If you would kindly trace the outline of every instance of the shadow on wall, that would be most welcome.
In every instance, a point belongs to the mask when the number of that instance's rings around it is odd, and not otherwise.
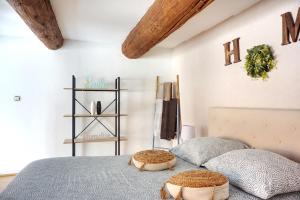
[[[200,131],[201,135],[201,136],[205,137],[208,136],[208,127],[206,126],[202,126],[201,129],[201,133]]]
[[[166,56],[170,55],[170,52],[171,48],[167,48],[159,46],[156,46],[154,47],[139,59],[156,58],[158,58],[162,56]]]

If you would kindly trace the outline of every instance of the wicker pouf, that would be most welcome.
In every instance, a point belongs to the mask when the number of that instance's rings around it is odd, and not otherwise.
[[[161,150],[144,150],[146,151],[141,151],[136,153],[132,156],[130,161],[129,164],[133,163],[136,167],[142,171],[142,170],[153,171],[158,171],[166,169],[173,169],[174,166],[176,162],[176,158],[175,155],[169,152]]]
[[[229,196],[229,183],[227,177],[219,173],[213,172],[206,170],[193,170],[189,171],[182,172],[172,177],[166,182],[164,186],[161,190],[161,199],[167,199],[169,193],[177,200],[183,199],[186,200],[226,200]]]

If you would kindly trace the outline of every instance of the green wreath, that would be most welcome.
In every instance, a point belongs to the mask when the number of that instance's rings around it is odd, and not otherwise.
[[[274,58],[272,50],[270,46],[265,44],[261,44],[263,45],[254,46],[253,48],[247,50],[246,62],[245,63],[244,67],[247,73],[247,75],[253,78],[261,78],[265,80],[269,77],[268,74],[274,67],[275,69],[276,63],[275,58]]]

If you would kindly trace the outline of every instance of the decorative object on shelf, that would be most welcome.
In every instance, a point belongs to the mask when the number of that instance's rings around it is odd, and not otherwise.
[[[176,163],[176,156],[172,153],[162,150],[145,150],[135,153],[130,159],[128,164],[130,165],[133,163],[135,167],[136,167],[141,171],[145,171],[143,170],[150,171],[159,171],[167,169],[173,170],[173,168]]]
[[[223,44],[224,48],[225,58],[225,66],[231,65],[232,64],[231,59],[231,55],[235,56],[234,57],[234,63],[237,63],[241,61],[240,58],[240,54],[239,39],[241,38],[237,38],[233,40],[232,39],[233,49],[232,51],[230,48],[230,46],[231,42],[226,42],[228,43]]]
[[[181,142],[183,142],[191,139],[195,137],[195,127],[188,125],[183,125],[181,132]]]
[[[91,101],[90,109],[90,113],[91,115],[95,115],[96,113],[96,105],[95,101]]]
[[[96,79],[91,76],[87,76],[85,80],[84,86],[86,87],[84,88],[106,88],[107,85],[105,80],[103,78],[99,79]]]
[[[97,101],[96,107],[96,111],[97,115],[100,115],[102,110],[101,103],[101,101]]]
[[[271,70],[275,68],[276,64],[275,58],[272,51],[271,46],[264,44],[256,46],[252,48],[247,50],[247,54],[245,63],[244,67],[247,73],[247,75],[253,78],[261,78],[265,80],[269,77],[268,74]]]
[[[229,182],[226,176],[216,172],[212,172],[207,170],[191,170],[189,171],[181,172],[176,175],[171,177],[164,185],[161,189],[160,192],[161,199],[165,200],[168,199],[169,193],[168,195],[167,190],[176,200],[178,199],[199,200],[197,199],[206,200],[212,200],[210,199],[219,200],[223,200],[228,199],[229,195]]]

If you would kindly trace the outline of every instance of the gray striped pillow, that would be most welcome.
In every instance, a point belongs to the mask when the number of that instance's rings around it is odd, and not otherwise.
[[[255,149],[246,149],[242,150],[237,150],[231,151],[210,160],[203,165],[210,170],[220,172],[229,178],[230,183],[253,195],[263,199],[267,199],[278,194],[300,191],[300,164],[274,153],[268,151]]]

